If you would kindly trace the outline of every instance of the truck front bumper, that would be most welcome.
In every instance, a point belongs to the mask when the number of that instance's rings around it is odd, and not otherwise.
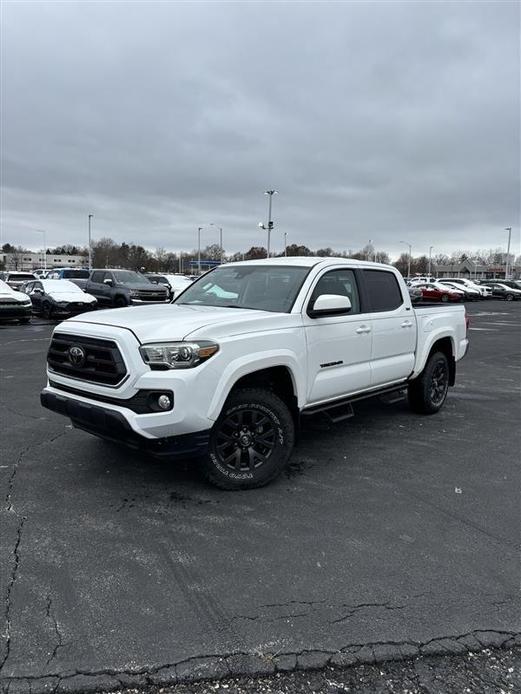
[[[42,406],[48,409],[70,418],[75,427],[102,438],[120,443],[135,449],[141,449],[154,456],[173,458],[188,458],[203,455],[207,452],[210,434],[210,430],[194,432],[159,438],[147,438],[134,431],[122,413],[102,406],[93,404],[51,392],[45,388],[40,397]]]

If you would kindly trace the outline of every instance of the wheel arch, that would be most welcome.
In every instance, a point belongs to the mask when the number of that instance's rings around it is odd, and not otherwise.
[[[299,409],[301,405],[299,395],[304,392],[304,387],[300,385],[302,376],[299,372],[297,364],[292,362],[292,358],[281,359],[265,357],[257,362],[252,363],[251,359],[241,360],[242,364],[231,364],[222,376],[220,385],[216,389],[215,395],[212,399],[208,415],[210,419],[216,420],[230,394],[237,389],[251,387],[268,389],[280,397],[287,405],[295,418],[298,418]]]

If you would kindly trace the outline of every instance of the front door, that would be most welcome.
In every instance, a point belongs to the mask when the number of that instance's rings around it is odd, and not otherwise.
[[[319,277],[303,310],[303,318],[308,349],[308,388],[307,395],[308,403],[317,403],[370,388],[370,363],[372,343],[371,316],[361,312],[360,297],[354,271],[350,269],[333,269],[326,272]],[[350,298],[352,308],[348,314],[332,316],[312,317],[307,312],[313,308],[315,300],[322,294],[339,294]]]

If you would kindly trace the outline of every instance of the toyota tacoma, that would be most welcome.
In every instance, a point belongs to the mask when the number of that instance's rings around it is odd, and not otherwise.
[[[212,270],[193,283],[169,305],[107,310],[68,319],[54,330],[47,358],[48,383],[40,395],[43,406],[69,418],[75,426],[99,437],[114,440],[156,456],[198,458],[209,481],[224,489],[241,489],[263,486],[279,475],[289,460],[301,422],[306,416],[321,413],[336,422],[352,415],[354,401],[383,394],[390,399],[406,391],[413,412],[435,414],[444,404],[449,386],[455,384],[456,364],[467,353],[467,322],[464,305],[413,306],[405,282],[395,267],[352,259],[307,257],[283,258],[231,263]]]

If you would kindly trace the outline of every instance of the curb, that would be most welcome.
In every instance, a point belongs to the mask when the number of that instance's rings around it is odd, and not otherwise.
[[[295,653],[259,654],[238,652],[222,655],[197,656],[176,663],[132,670],[72,671],[27,677],[0,677],[1,691],[6,694],[90,694],[132,688],[190,683],[203,680],[221,680],[225,678],[244,676],[263,676],[283,672],[321,669],[327,666],[347,667],[362,664],[373,664],[393,660],[404,660],[419,656],[434,655],[456,655],[491,648],[510,648],[521,645],[521,632],[489,630],[476,630],[457,636],[435,638],[423,643],[409,641],[397,642],[378,642],[367,644],[350,644],[337,651],[305,650]]]

